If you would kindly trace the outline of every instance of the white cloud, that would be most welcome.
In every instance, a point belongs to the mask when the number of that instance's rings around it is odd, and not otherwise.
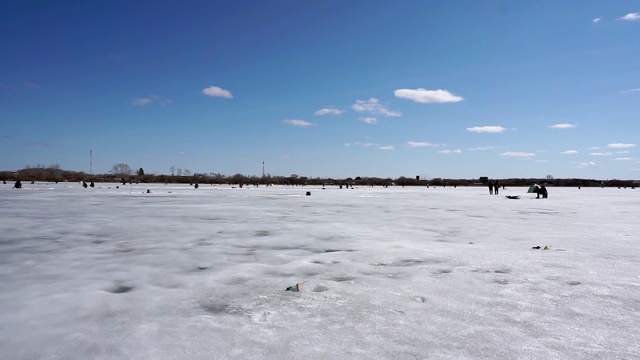
[[[601,22],[601,19],[599,18],[594,18],[592,21],[592,23],[595,23],[593,24]]]
[[[568,151],[561,152],[561,154],[568,155],[576,154],[579,152],[575,150],[566,150]]]
[[[482,147],[470,148],[469,151],[483,151],[492,149],[496,148],[493,146],[490,146],[486,147]]]
[[[446,149],[448,150],[443,150],[437,151],[437,153],[444,154],[459,154],[463,152],[459,149],[452,150]]]
[[[344,113],[344,111],[339,109],[329,108],[324,108],[315,112],[314,115],[318,116],[331,115],[339,115],[343,113]]]
[[[627,93],[640,92],[640,88],[633,88],[631,89],[623,90],[618,93]]]
[[[426,142],[418,142],[410,141],[406,143],[408,147],[439,147],[440,145],[430,143]]]
[[[153,100],[149,98],[139,98],[134,100],[132,104],[132,105],[139,106],[143,106],[148,105],[153,103]]]
[[[345,143],[345,146],[349,147],[352,146],[369,147],[377,146],[376,144],[372,143],[367,143],[356,142],[352,143]]]
[[[505,131],[506,129],[500,126],[478,126],[474,127],[466,128],[466,130],[470,132],[481,133],[500,133]]]
[[[619,20],[634,21],[640,20],[640,13],[630,13],[622,17],[618,18]]]
[[[568,124],[564,123],[562,124],[557,124],[547,126],[550,128],[559,129],[563,129],[574,128],[578,125],[572,124]]]
[[[611,152],[593,152],[589,155],[596,156],[610,156],[614,154]]]
[[[294,119],[287,119],[282,121],[285,123],[293,126],[300,127],[308,127],[313,125],[313,124],[309,122],[304,120]]]
[[[597,146],[593,146],[595,147],[586,148],[589,150],[597,150],[600,148]]]
[[[583,162],[585,163],[580,163],[578,166],[579,168],[587,166],[594,166],[598,165],[594,162]]]
[[[362,100],[357,100],[355,104],[351,105],[353,110],[359,112],[367,112],[372,114],[385,116],[390,117],[398,117],[402,115],[402,113],[398,111],[392,111],[387,109],[380,103],[378,99],[374,98],[370,98],[370,99],[366,101]]]
[[[393,150],[395,149],[394,146],[380,146],[379,149],[382,150]]]
[[[437,90],[429,90],[422,88],[416,89],[398,89],[394,91],[394,95],[399,98],[402,98],[414,101],[420,103],[440,103],[459,102],[463,100],[463,98],[455,95],[446,90],[439,89]]]
[[[519,152],[507,152],[500,154],[500,156],[519,157],[530,157],[535,156],[535,153]]]
[[[625,161],[631,161],[635,159],[627,157],[623,157],[621,158],[616,158],[612,160]]]
[[[617,143],[613,143],[606,146],[609,148],[631,148],[636,146],[636,144],[631,144]]]
[[[619,154],[627,154],[631,152],[629,151],[617,151],[614,153]]]
[[[41,89],[41,85],[31,82],[25,81],[24,83],[23,81],[23,86],[31,89],[35,89],[36,90]]]
[[[216,86],[210,86],[210,87],[203,89],[202,92],[204,94],[213,97],[221,97],[230,99],[234,97],[233,96],[230,91],[221,88]]]
[[[359,120],[368,124],[376,124],[378,122],[376,118],[370,117],[366,117],[362,118],[359,118]]]

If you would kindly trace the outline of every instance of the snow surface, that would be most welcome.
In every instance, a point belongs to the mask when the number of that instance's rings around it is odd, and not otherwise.
[[[640,221],[640,189],[549,188],[549,199],[536,199],[523,188],[511,188],[491,197],[485,187],[453,188],[392,188],[279,187],[237,188],[203,185],[198,189],[185,185],[133,185],[99,184],[86,190],[76,183],[23,184],[23,189],[12,189],[13,184],[0,185],[0,356],[4,359],[566,359],[640,359]],[[303,282],[300,292],[284,291],[287,287]],[[508,200],[504,195],[523,195],[521,200]],[[532,250],[532,246],[550,246],[550,250]]]

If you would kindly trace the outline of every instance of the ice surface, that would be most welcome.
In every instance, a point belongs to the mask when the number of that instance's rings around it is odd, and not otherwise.
[[[184,185],[135,185],[97,184],[96,189],[84,189],[78,184],[25,184],[23,190],[0,185],[0,351],[2,359],[484,359],[640,359],[640,221],[640,189],[549,188],[549,199],[536,199],[523,188],[510,188],[492,197],[484,187],[470,188],[390,188],[280,187],[238,188],[204,185],[197,189]],[[303,282],[300,292],[284,291],[287,287]],[[551,250],[535,250],[531,247],[547,245]],[[519,200],[506,199],[505,195],[519,195]]]

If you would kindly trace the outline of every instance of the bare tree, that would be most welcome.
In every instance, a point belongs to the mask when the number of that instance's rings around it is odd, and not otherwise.
[[[170,167],[171,175],[174,176],[176,169],[176,167],[174,166],[172,166]]]
[[[189,169],[185,169],[184,171],[184,175],[187,176],[191,176],[192,174],[191,170]]]
[[[177,176],[182,176],[183,170],[181,168],[177,168]]]
[[[119,163],[113,165],[111,172],[112,173],[119,177],[123,182],[123,184],[126,180],[126,178],[132,174],[132,170],[128,164],[123,163]]]

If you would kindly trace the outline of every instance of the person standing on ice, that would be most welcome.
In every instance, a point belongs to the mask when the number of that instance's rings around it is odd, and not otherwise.
[[[545,186],[543,185],[541,185],[538,190],[537,193],[537,198],[541,198],[540,197],[541,194],[543,199],[544,198],[546,199],[548,196],[548,192]]]
[[[496,182],[495,180],[493,184],[494,190],[494,194],[497,195],[498,195],[499,191],[499,187],[500,187],[499,183],[496,179]]]
[[[492,181],[488,181],[488,186],[490,195],[493,195],[493,183]]]

